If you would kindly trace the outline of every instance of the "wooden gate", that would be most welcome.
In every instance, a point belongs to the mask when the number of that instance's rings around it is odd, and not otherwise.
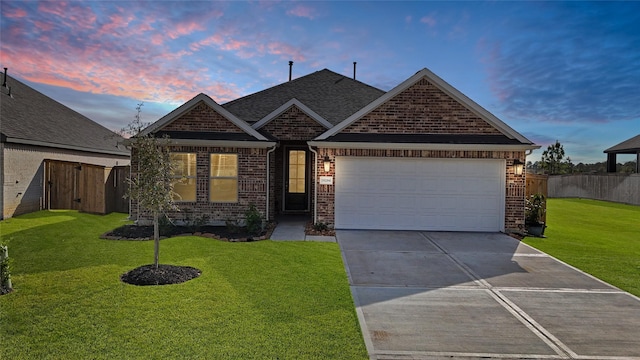
[[[45,160],[45,200],[47,209],[66,209],[77,210],[90,213],[105,214],[115,211],[128,212],[128,202],[122,199],[126,186],[126,178],[128,174],[128,167],[122,167],[108,168],[103,166],[54,160]]]

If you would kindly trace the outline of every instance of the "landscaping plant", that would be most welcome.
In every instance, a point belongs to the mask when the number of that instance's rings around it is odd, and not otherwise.
[[[8,246],[5,244],[0,244],[0,295],[2,295],[11,292],[12,288],[10,273],[10,260],[8,254]]]
[[[263,221],[262,216],[253,203],[251,203],[248,209],[245,213],[245,224],[248,234],[253,235],[258,235],[262,232],[263,228]]]
[[[126,196],[136,201],[140,208],[152,214],[154,230],[154,265],[157,270],[159,263],[159,217],[170,210],[177,210],[173,198],[173,181],[174,169],[172,163],[168,137],[157,138],[151,134],[141,134],[146,125],[141,120],[141,112],[142,102],[136,108],[137,112],[133,121],[125,130],[131,136],[129,140],[132,152],[132,157],[136,158],[135,171],[129,179],[129,187]]]

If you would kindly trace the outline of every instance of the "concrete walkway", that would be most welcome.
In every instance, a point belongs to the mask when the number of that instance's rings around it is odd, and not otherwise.
[[[549,359],[640,359],[640,299],[565,264],[504,234],[382,231],[341,231],[337,233],[364,338],[371,359]]]
[[[277,218],[277,225],[272,234],[270,239],[274,241],[309,241],[332,242],[336,242],[336,236],[319,236],[305,235],[305,226],[309,220],[309,216],[285,216]]]

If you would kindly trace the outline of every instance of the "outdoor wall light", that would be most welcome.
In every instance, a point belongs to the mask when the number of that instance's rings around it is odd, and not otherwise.
[[[514,171],[515,175],[521,176],[523,174],[524,168],[524,163],[519,160],[520,159],[516,159],[513,161]]]
[[[330,171],[331,163],[330,159],[328,155],[325,155],[324,160],[323,158],[323,163],[325,172],[329,172]]]

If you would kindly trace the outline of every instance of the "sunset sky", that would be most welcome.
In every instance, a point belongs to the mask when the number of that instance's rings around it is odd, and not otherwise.
[[[605,161],[603,150],[640,133],[640,2],[390,2],[258,1],[254,2],[172,1],[138,1],[38,2],[1,0],[0,66],[9,68],[9,74],[92,119],[113,130],[121,129],[134,118],[136,103],[143,101],[143,120],[151,123],[202,91],[221,103],[288,81],[288,60],[294,61],[293,78],[326,68],[352,77],[353,61],[357,61],[357,79],[386,91],[426,67],[543,148],[559,139],[573,163]],[[531,161],[540,160],[541,149],[527,158]],[[634,156],[618,156],[619,161],[633,160]]]

